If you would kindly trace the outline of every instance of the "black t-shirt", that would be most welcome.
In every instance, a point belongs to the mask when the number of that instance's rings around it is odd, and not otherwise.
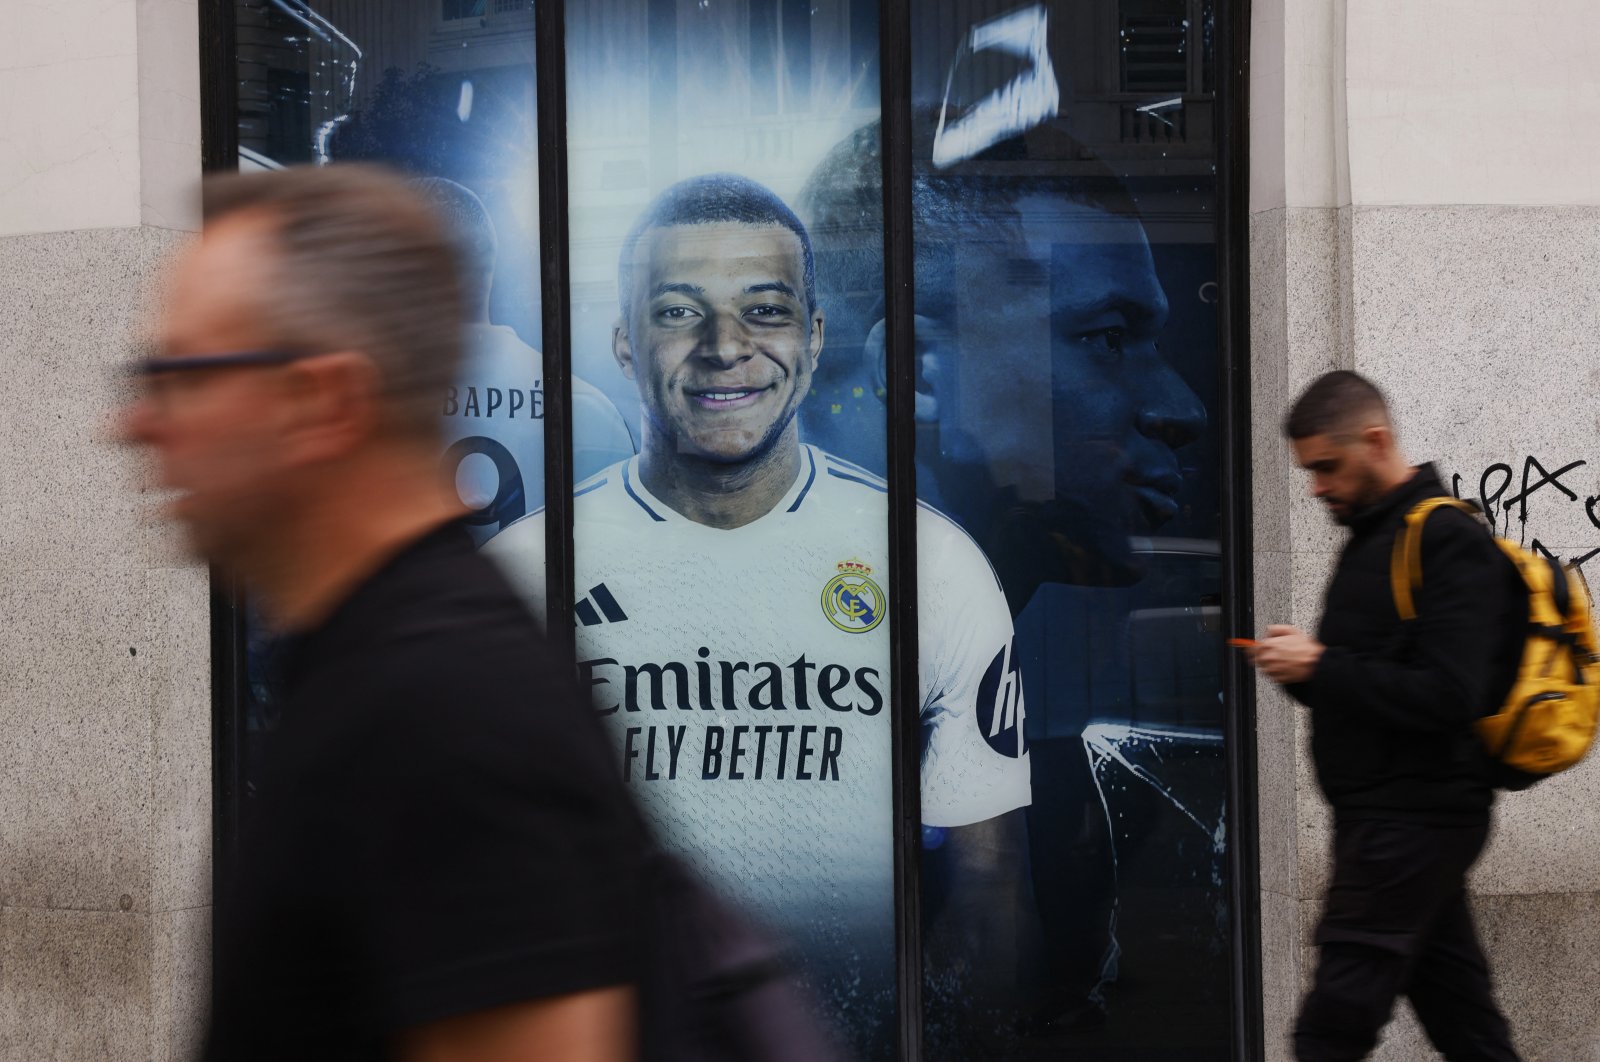
[[[259,805],[219,904],[213,1025],[205,1059],[384,1059],[397,1031],[504,1004],[632,982],[637,964],[634,916],[643,840],[597,722],[576,688],[570,661],[553,657],[530,617],[489,562],[475,555],[464,529],[452,523],[410,545],[356,591],[321,628],[296,640],[285,655],[283,716],[267,750]]]

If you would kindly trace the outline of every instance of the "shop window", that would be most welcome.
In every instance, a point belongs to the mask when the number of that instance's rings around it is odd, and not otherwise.
[[[1235,1008],[1229,822],[1223,618],[1226,593],[1224,434],[1219,309],[1219,226],[1215,0],[934,1],[903,6],[909,25],[880,27],[876,0],[566,0],[564,40],[536,40],[530,0],[234,0],[237,164],[254,168],[380,160],[412,174],[459,228],[477,295],[461,379],[441,396],[440,486],[468,508],[474,534],[542,616],[559,587],[546,584],[545,415],[559,403],[570,426],[571,605],[547,621],[572,640],[622,773],[664,842],[788,941],[798,977],[855,1058],[888,1059],[915,1040],[924,1059],[1153,1058],[1206,1062],[1232,1057]],[[243,795],[274,724],[269,632],[251,623],[237,669]],[[567,241],[540,235],[541,146],[564,147]],[[883,113],[880,34],[908,40],[910,99]],[[535,46],[566,90],[564,143],[536,118]],[[544,388],[545,321],[560,321],[571,396]],[[885,171],[907,175],[909,229],[884,226]],[[541,252],[564,277],[565,318],[541,302]],[[890,303],[912,290],[912,328],[900,333]],[[920,818],[894,818],[895,795],[920,801]],[[893,670],[914,629],[915,667]],[[887,250],[909,237],[908,271]],[[916,515],[891,541],[891,512]]]

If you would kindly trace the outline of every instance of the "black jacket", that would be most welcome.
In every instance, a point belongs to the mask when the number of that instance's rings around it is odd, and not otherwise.
[[[1428,517],[1422,541],[1423,586],[1416,599],[1417,619],[1403,625],[1394,605],[1390,581],[1391,550],[1408,511],[1421,499],[1446,494],[1432,465],[1424,465],[1404,484],[1352,520],[1351,532],[1327,591],[1318,638],[1327,647],[1310,681],[1288,689],[1312,710],[1312,753],[1319,781],[1338,819],[1393,818],[1461,824],[1486,821],[1493,797],[1488,760],[1470,724],[1500,707],[1515,679],[1526,621],[1526,599],[1519,576],[1483,526],[1462,512],[1442,509]]]

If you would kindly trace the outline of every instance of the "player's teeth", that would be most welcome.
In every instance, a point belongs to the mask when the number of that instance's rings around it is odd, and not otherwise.
[[[707,394],[706,397],[714,401],[730,401],[745,397],[750,393],[748,392],[739,392],[737,393],[717,393]]]

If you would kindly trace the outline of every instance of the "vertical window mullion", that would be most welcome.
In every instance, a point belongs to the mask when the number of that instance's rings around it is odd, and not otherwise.
[[[544,418],[544,492],[546,512],[546,622],[548,638],[557,652],[573,656],[574,555],[572,510],[573,472],[571,397],[571,313],[570,309],[565,19],[565,0],[541,0],[536,11],[536,86]]]
[[[890,601],[895,849],[898,1053],[905,1062],[917,1062],[922,1056],[922,990],[920,874],[921,826],[920,710],[921,688],[918,659],[915,365],[911,131],[911,34],[909,0],[880,0],[879,15],[887,374],[887,479],[889,486],[889,539],[892,597]]]
[[[240,830],[246,672],[245,619],[238,588],[220,570],[212,566],[209,577],[212,732],[212,894],[222,903],[223,884],[236,857]],[[201,157],[203,172],[224,172],[238,166],[237,59],[234,0],[207,0],[199,5],[201,105]],[[213,931],[211,962],[215,966],[217,933]],[[220,912],[214,904],[212,915],[213,930]]]
[[[1253,631],[1251,420],[1249,354],[1247,88],[1248,2],[1236,9],[1231,0],[1218,0],[1215,63],[1217,199],[1218,309],[1221,437],[1222,497],[1220,532],[1223,569],[1223,625],[1227,632]],[[1228,653],[1223,671],[1225,744],[1227,759],[1227,816],[1233,1057],[1245,1062],[1264,1058],[1261,955],[1259,924],[1259,842],[1257,809],[1254,678],[1242,654]]]

